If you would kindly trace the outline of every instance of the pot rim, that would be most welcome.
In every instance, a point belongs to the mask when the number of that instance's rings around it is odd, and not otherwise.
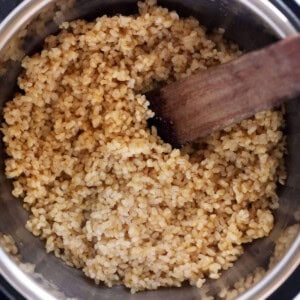
[[[265,275],[261,280],[239,296],[237,298],[241,300],[254,299],[264,299],[277,289],[297,267],[300,263],[300,231],[284,257],[269,271]],[[36,282],[15,263],[0,247],[0,273],[18,292],[28,299],[39,300],[55,300],[55,297],[43,287]],[[0,49],[4,48],[7,44],[21,28],[27,24],[44,8],[56,0],[24,0],[21,4],[14,9],[0,24]],[[274,32],[279,38],[283,38],[287,36],[297,34],[297,29],[281,11],[273,4],[266,0],[238,0],[241,4],[247,7],[267,23],[272,28]]]

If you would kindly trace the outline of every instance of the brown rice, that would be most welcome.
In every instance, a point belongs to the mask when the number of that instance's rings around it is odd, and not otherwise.
[[[221,270],[228,269],[243,252],[242,244],[268,235],[273,226],[272,210],[278,207],[275,183],[284,181],[283,153],[285,145],[282,132],[283,116],[282,111],[264,111],[251,118],[199,141],[180,150],[173,149],[158,138],[155,128],[148,129],[146,120],[153,115],[143,94],[161,82],[167,83],[229,60],[240,54],[237,46],[222,39],[223,30],[210,34],[194,18],[180,19],[176,13],[155,5],[154,1],[139,3],[139,16],[126,16],[102,17],[93,22],[78,20],[63,24],[59,35],[47,37],[43,51],[23,60],[24,73],[19,77],[19,86],[25,93],[16,95],[5,107],[3,130],[7,153],[10,157],[6,162],[6,175],[14,180],[13,196],[24,198],[24,207],[31,213],[26,227],[35,235],[45,240],[47,252],[53,252],[71,266],[82,269],[85,274],[97,282],[103,281],[109,286],[122,283],[133,292],[165,286],[179,286],[186,280],[200,288],[207,277],[218,279]]]

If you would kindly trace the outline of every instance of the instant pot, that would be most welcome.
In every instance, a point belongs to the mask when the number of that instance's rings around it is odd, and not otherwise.
[[[46,254],[43,243],[24,228],[28,213],[22,208],[22,202],[11,195],[11,182],[5,177],[4,170],[5,150],[1,142],[0,151],[0,233],[11,235],[15,241],[19,251],[18,258],[12,258],[0,247],[0,290],[11,299],[23,296],[28,299],[97,299],[152,300],[161,299],[184,300],[201,299],[202,290],[186,285],[180,288],[163,288],[156,291],[149,291],[131,295],[129,291],[121,286],[110,288],[103,285],[96,286],[91,280],[84,277],[81,271],[69,267],[51,254]],[[216,297],[223,286],[231,287],[241,278],[249,276],[257,267],[267,269],[277,243],[288,227],[299,224],[298,233],[289,241],[280,260],[265,273],[261,280],[239,295],[239,299],[264,299],[272,294],[294,272],[293,276],[277,293],[277,297],[288,299],[300,289],[299,271],[300,253],[300,98],[286,104],[286,130],[288,145],[288,153],[286,159],[288,178],[285,186],[279,188],[280,206],[275,213],[275,225],[269,237],[257,240],[245,247],[245,252],[230,270],[225,271],[217,281],[208,281],[203,290],[207,291],[206,295]],[[0,102],[1,110],[6,100],[10,99],[17,90],[16,79],[21,70],[20,61],[27,54],[31,54],[40,49],[45,36],[57,32],[59,24],[66,20],[85,18],[89,20],[104,14],[131,14],[136,12],[137,6],[135,0],[24,0],[0,0],[0,17],[3,18],[13,7],[22,2],[0,25]],[[300,1],[234,0],[167,0],[158,2],[158,4],[176,10],[182,16],[192,15],[209,28],[221,27],[226,29],[225,37],[234,41],[244,50],[251,50],[259,48],[300,31]]]

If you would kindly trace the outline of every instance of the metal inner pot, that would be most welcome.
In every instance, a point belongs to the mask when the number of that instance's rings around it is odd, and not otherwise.
[[[134,300],[171,299],[200,299],[201,290],[185,285],[180,288],[165,288],[131,295],[128,289],[121,286],[110,288],[103,285],[98,286],[83,276],[82,272],[67,266],[52,254],[46,254],[43,243],[24,228],[28,213],[22,208],[22,202],[11,195],[11,181],[5,178],[4,167],[5,151],[1,141],[0,184],[0,232],[12,235],[17,244],[22,262],[35,264],[35,272],[24,272],[0,247],[0,272],[16,289],[29,299],[53,299],[69,297],[80,299],[130,299]],[[0,100],[1,106],[12,97],[16,89],[16,79],[21,70],[20,61],[25,54],[31,54],[40,49],[43,40],[46,35],[57,32],[59,24],[64,21],[79,18],[91,19],[104,14],[112,15],[120,13],[129,15],[137,12],[136,0],[27,0],[6,19],[0,28]],[[221,27],[226,29],[225,37],[234,41],[245,50],[255,49],[297,32],[297,25],[291,23],[287,17],[270,2],[262,0],[222,0],[218,1],[206,0],[172,0],[167,1],[158,1],[158,4],[176,10],[182,17],[192,15],[208,28]],[[287,122],[286,133],[288,137],[288,154],[286,158],[288,177],[286,185],[279,189],[280,207],[275,213],[275,226],[268,238],[259,239],[245,247],[245,252],[232,268],[223,273],[222,277],[216,281],[209,281],[206,285],[209,295],[216,296],[222,286],[231,286],[240,278],[249,275],[257,266],[266,267],[274,251],[275,244],[283,230],[289,226],[298,223],[296,216],[300,209],[299,195],[300,191],[300,100],[288,103],[286,118]],[[255,285],[241,295],[240,299],[257,299],[266,297],[281,284],[300,262],[300,232],[289,246],[284,257]]]

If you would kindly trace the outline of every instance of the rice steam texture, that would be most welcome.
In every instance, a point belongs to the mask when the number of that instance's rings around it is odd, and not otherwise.
[[[213,134],[181,150],[173,149],[157,136],[155,128],[147,129],[147,119],[153,115],[143,93],[156,87],[230,60],[241,53],[237,46],[222,39],[223,30],[210,33],[193,18],[181,19],[176,12],[159,7],[151,0],[139,4],[139,14],[135,16],[103,16],[92,22],[80,20],[62,24],[60,34],[46,38],[43,52],[25,58],[22,63],[24,70],[17,83],[24,92],[16,95],[5,107],[3,128],[4,140],[9,157],[6,161],[6,175],[14,180],[13,195],[24,199],[24,206],[30,213],[26,226],[33,234],[45,240],[47,252],[52,252],[71,266],[82,269],[86,276],[110,286],[122,283],[133,292],[165,286],[180,286],[184,280],[200,288],[207,277],[217,279],[223,269],[228,269],[243,252],[243,244],[268,235],[273,226],[272,210],[278,206],[276,191],[276,181],[284,182],[285,174],[282,159],[285,147],[282,131],[283,115],[281,111],[264,111],[225,130]]]

